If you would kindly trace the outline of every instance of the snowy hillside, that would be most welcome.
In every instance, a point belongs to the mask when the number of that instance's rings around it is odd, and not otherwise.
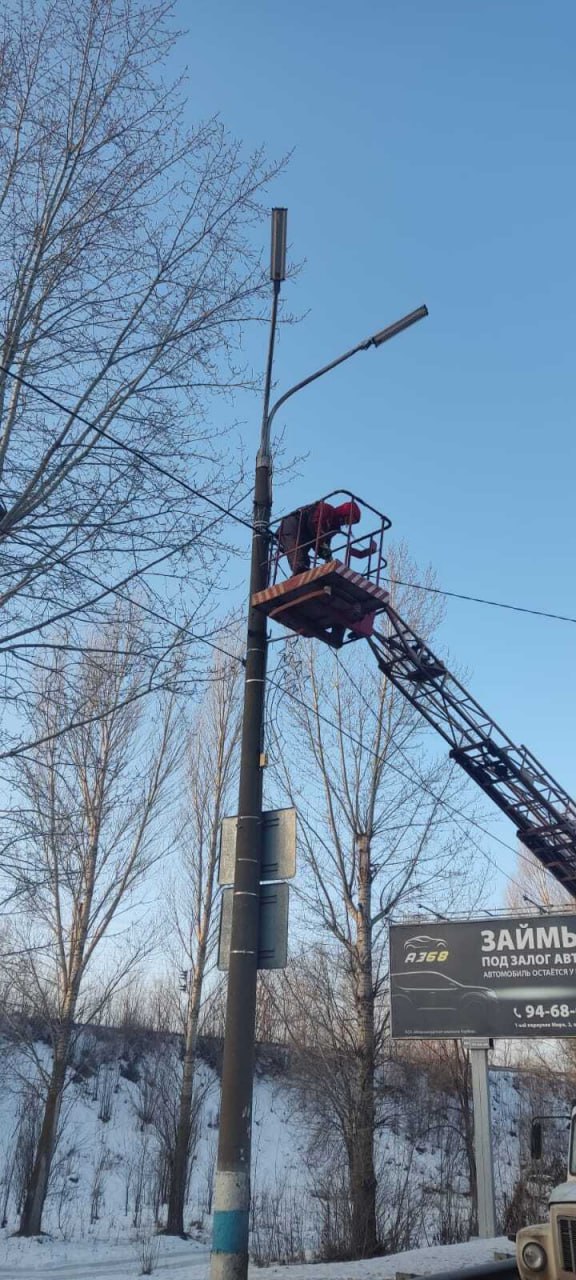
[[[508,1255],[513,1257],[513,1246],[505,1237],[489,1241],[474,1240],[468,1243],[416,1250],[362,1262],[308,1264],[292,1266],[250,1267],[251,1280],[380,1280],[394,1280],[400,1270],[420,1277],[453,1268],[469,1268]],[[140,1271],[137,1245],[131,1250],[124,1245],[103,1242],[95,1239],[88,1242],[63,1243],[48,1241],[39,1245],[35,1242],[11,1240],[0,1243],[0,1280],[37,1280],[40,1275],[53,1276],[55,1280],[135,1280]],[[166,1277],[185,1277],[189,1280],[209,1280],[209,1252],[196,1244],[164,1239],[159,1240],[158,1255],[154,1273]]]
[[[38,1121],[32,1063],[16,1048],[3,1045],[0,1101],[0,1206],[4,1226],[0,1238],[0,1277],[40,1272],[71,1278],[135,1275],[147,1253],[156,1254],[156,1226],[165,1216],[166,1171],[162,1140],[177,1066],[177,1041],[153,1036],[127,1045],[118,1033],[104,1032],[85,1035],[67,1086],[59,1141],[44,1223],[50,1241],[14,1240],[30,1148]],[[257,1070],[254,1104],[252,1254],[262,1264],[312,1261],[315,1257],[336,1258],[347,1198],[336,1146],[320,1140],[302,1083],[292,1075],[289,1057],[265,1055]],[[468,1237],[471,1192],[458,1134],[458,1101],[428,1072],[416,1065],[389,1061],[381,1079],[385,1120],[377,1136],[381,1231],[390,1255],[416,1246],[432,1248]],[[219,1087],[216,1067],[203,1060],[197,1071],[198,1107],[195,1148],[187,1199],[186,1222],[192,1241],[160,1240],[159,1274],[206,1275],[218,1124]],[[529,1118],[543,1108],[544,1084],[519,1073],[499,1070],[492,1073],[492,1106],[500,1221],[508,1227],[525,1155]],[[349,1280],[360,1274],[388,1275],[380,1260],[377,1272],[334,1271]],[[35,1045],[39,1067],[50,1060],[45,1044]],[[116,1260],[111,1271],[111,1250]]]

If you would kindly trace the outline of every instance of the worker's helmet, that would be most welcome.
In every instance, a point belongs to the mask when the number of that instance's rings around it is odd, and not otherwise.
[[[353,501],[342,504],[335,508],[337,514],[342,525],[351,525],[359,522],[361,518],[361,512],[360,508],[356,502]]]

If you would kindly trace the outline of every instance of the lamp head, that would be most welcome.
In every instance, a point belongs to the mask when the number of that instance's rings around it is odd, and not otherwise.
[[[287,226],[287,208],[273,208],[272,215],[271,254],[270,277],[273,282],[280,282],[286,279],[286,248]]]
[[[427,316],[429,315],[427,307],[423,305],[416,310],[384,329],[372,336],[369,343],[375,347],[378,347],[391,338],[395,336]]]

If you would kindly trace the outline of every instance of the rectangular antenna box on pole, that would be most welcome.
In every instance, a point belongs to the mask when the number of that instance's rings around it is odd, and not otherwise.
[[[296,871],[296,808],[287,808],[279,810],[263,812],[262,817],[262,846],[261,881],[293,879]],[[220,856],[218,881],[220,885],[231,885],[234,880],[237,820],[236,816],[223,818],[221,825]]]
[[[289,886],[284,881],[293,877],[296,871],[296,808],[263,812],[262,817],[262,854],[260,878],[258,969],[274,969],[285,968],[287,963]],[[219,882],[222,886],[218,960],[218,969],[228,970],[230,957],[233,890],[236,848],[237,816],[222,819],[220,845]]]
[[[261,885],[260,893],[259,938],[257,967],[261,970],[268,970],[285,968],[287,964],[289,885],[282,882]],[[233,887],[225,887],[221,896],[221,908],[218,955],[218,969],[227,970],[229,966],[231,936]]]

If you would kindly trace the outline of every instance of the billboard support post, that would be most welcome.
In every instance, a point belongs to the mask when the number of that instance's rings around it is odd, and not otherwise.
[[[478,1230],[480,1238],[494,1238],[496,1234],[496,1224],[493,1153],[491,1123],[488,1064],[488,1049],[492,1046],[489,1040],[464,1040],[463,1043],[470,1055],[473,1101],[474,1127],[474,1147],[476,1166],[478,1197]]]

